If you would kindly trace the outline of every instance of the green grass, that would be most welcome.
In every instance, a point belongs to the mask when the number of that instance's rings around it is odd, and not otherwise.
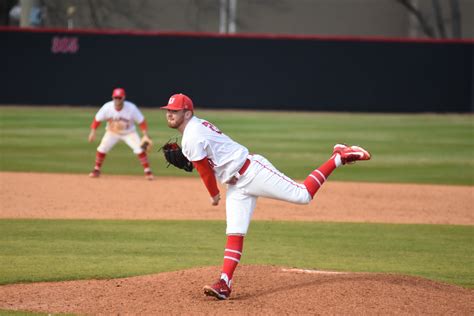
[[[0,309],[0,316],[22,316],[41,315],[52,315],[49,313],[29,312],[25,311],[21,311],[5,310]],[[69,314],[56,314],[56,313],[53,315],[71,315]]]
[[[302,179],[312,170],[328,158],[335,143],[340,142],[363,145],[373,153],[373,159],[369,162],[364,162],[339,170],[331,176],[331,180],[348,181],[424,183],[474,185],[474,116],[467,114],[436,115],[432,114],[365,114],[298,112],[199,111],[195,115],[211,121],[232,138],[248,147],[251,152],[262,154],[268,158],[282,171],[293,178]],[[87,139],[90,123],[97,108],[0,107],[0,171],[19,171],[87,173],[93,166],[97,144],[88,144]],[[141,174],[142,170],[137,159],[125,144],[120,143],[110,153],[105,161],[103,171],[112,174]],[[179,134],[166,126],[163,111],[158,109],[144,109],[150,128],[150,134],[158,145]],[[167,168],[161,153],[155,151],[151,156],[151,164],[158,176],[193,176],[172,167]],[[104,135],[102,125],[98,137]]]
[[[61,280],[114,278],[179,270],[188,268],[221,264],[225,239],[224,234],[225,224],[220,221],[115,221],[93,220],[0,220],[0,284]],[[346,271],[382,272],[414,275],[474,288],[474,254],[472,247],[474,240],[474,228],[469,226],[323,223],[278,222],[252,222],[245,246],[242,264],[260,264]]]

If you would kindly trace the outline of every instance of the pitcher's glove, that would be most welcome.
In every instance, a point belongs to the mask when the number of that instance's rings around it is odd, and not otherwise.
[[[163,150],[165,159],[168,163],[168,168],[170,164],[180,169],[183,169],[188,172],[192,172],[193,168],[193,164],[185,157],[180,146],[179,146],[177,142],[168,142],[160,149]]]
[[[140,147],[141,147],[143,151],[149,153],[151,150],[153,146],[153,143],[151,139],[147,136],[143,136],[140,143]]]

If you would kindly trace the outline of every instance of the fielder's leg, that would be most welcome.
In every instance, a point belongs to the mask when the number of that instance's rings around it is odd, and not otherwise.
[[[137,133],[136,132],[132,133],[131,133],[124,136],[123,139],[126,143],[133,151],[137,156],[141,164],[144,169],[144,173],[147,180],[153,180],[154,178],[153,174],[151,170],[147,154],[140,146],[140,139]]]
[[[141,164],[144,169],[145,176],[147,180],[153,180],[154,178],[153,174],[150,167],[147,155],[147,154],[145,151],[140,154],[137,155],[139,159]]]
[[[104,159],[105,161],[106,154],[99,151],[96,151],[96,157],[94,169],[90,172],[89,177],[93,178],[97,178],[100,177],[101,169]]]
[[[98,178],[101,173],[101,168],[104,161],[106,157],[106,155],[120,139],[120,138],[117,134],[113,133],[107,131],[104,135],[99,146],[97,148],[95,164],[94,168],[89,175],[92,178]]]

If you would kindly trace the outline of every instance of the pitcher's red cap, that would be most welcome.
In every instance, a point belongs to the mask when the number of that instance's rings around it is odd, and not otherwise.
[[[187,96],[183,94],[179,93],[181,94],[176,94],[171,96],[166,106],[161,107],[162,109],[173,110],[188,110],[193,111],[194,109],[192,100]]]
[[[126,94],[125,95],[125,90],[121,88],[117,88],[115,89],[114,89],[112,94],[112,98],[117,97],[119,97],[124,98]]]

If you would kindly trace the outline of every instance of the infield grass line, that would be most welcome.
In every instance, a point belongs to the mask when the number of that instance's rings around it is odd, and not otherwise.
[[[66,316],[72,316],[76,314],[64,313],[53,313],[55,314],[50,313],[32,312],[26,311],[22,311],[6,310],[0,309],[0,316],[49,316],[53,315]]]

